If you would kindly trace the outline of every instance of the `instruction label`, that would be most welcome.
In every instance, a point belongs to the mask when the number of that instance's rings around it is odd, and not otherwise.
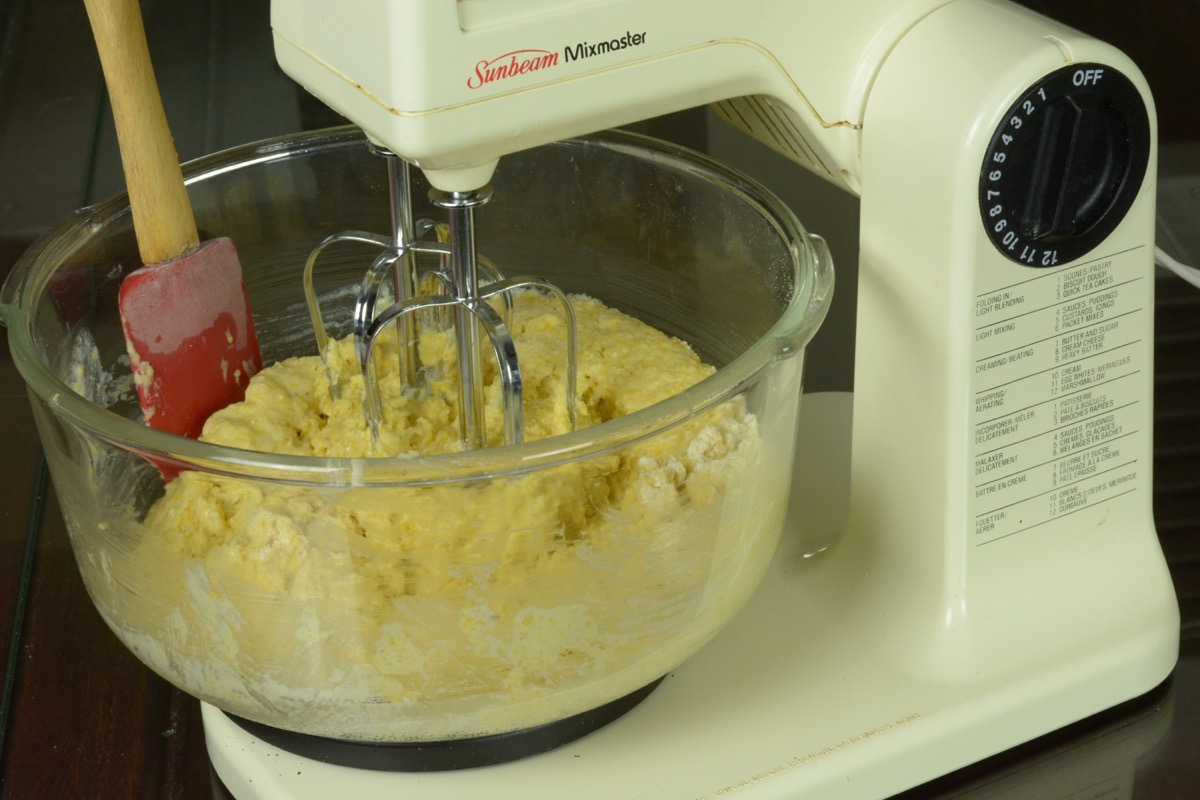
[[[975,544],[981,545],[1033,530],[1142,488],[1148,477],[1144,440],[1150,433],[1141,429],[1150,399],[1145,389],[1150,362],[1151,309],[1142,251],[1138,249],[1058,271],[1025,270],[1020,281],[992,287],[975,297],[973,469]]]

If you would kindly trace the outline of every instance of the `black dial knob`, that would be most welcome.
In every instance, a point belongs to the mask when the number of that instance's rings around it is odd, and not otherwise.
[[[1150,152],[1150,127],[1145,103],[1134,84],[1123,74],[1108,66],[1088,63],[1066,67],[1049,74],[1028,89],[1007,112],[986,152],[980,178],[979,201],[984,227],[996,248],[1011,260],[1033,267],[1051,267],[1082,257],[1106,238],[1124,217],[1141,187]]]

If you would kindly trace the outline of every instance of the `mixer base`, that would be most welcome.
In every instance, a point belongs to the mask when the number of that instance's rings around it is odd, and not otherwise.
[[[614,721],[639,704],[662,682],[661,678],[633,692],[599,707],[564,719],[525,729],[494,735],[455,740],[409,743],[382,743],[341,740],[284,730],[226,713],[227,717],[258,740],[295,755],[328,764],[359,769],[400,772],[434,772],[496,765],[547,752],[570,743]]]

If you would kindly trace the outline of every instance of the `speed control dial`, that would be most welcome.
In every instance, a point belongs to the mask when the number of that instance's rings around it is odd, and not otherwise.
[[[1043,77],[1014,103],[995,132],[984,157],[979,186],[979,202],[984,228],[995,247],[1010,260],[1032,267],[1053,267],[1083,256],[1105,239],[1125,216],[1137,195],[1147,168],[1150,149],[1150,127],[1145,103],[1134,84],[1120,72],[1106,65],[1088,63],[1065,67]]]

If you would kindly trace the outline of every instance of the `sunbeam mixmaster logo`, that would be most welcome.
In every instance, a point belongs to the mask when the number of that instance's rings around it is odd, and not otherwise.
[[[627,31],[623,36],[597,42],[583,41],[566,46],[560,51],[537,49],[525,49],[508,52],[489,60],[480,60],[475,64],[473,73],[467,78],[467,86],[472,90],[507,79],[559,66],[560,63],[569,63],[621,51],[645,44],[646,32],[634,33]]]

